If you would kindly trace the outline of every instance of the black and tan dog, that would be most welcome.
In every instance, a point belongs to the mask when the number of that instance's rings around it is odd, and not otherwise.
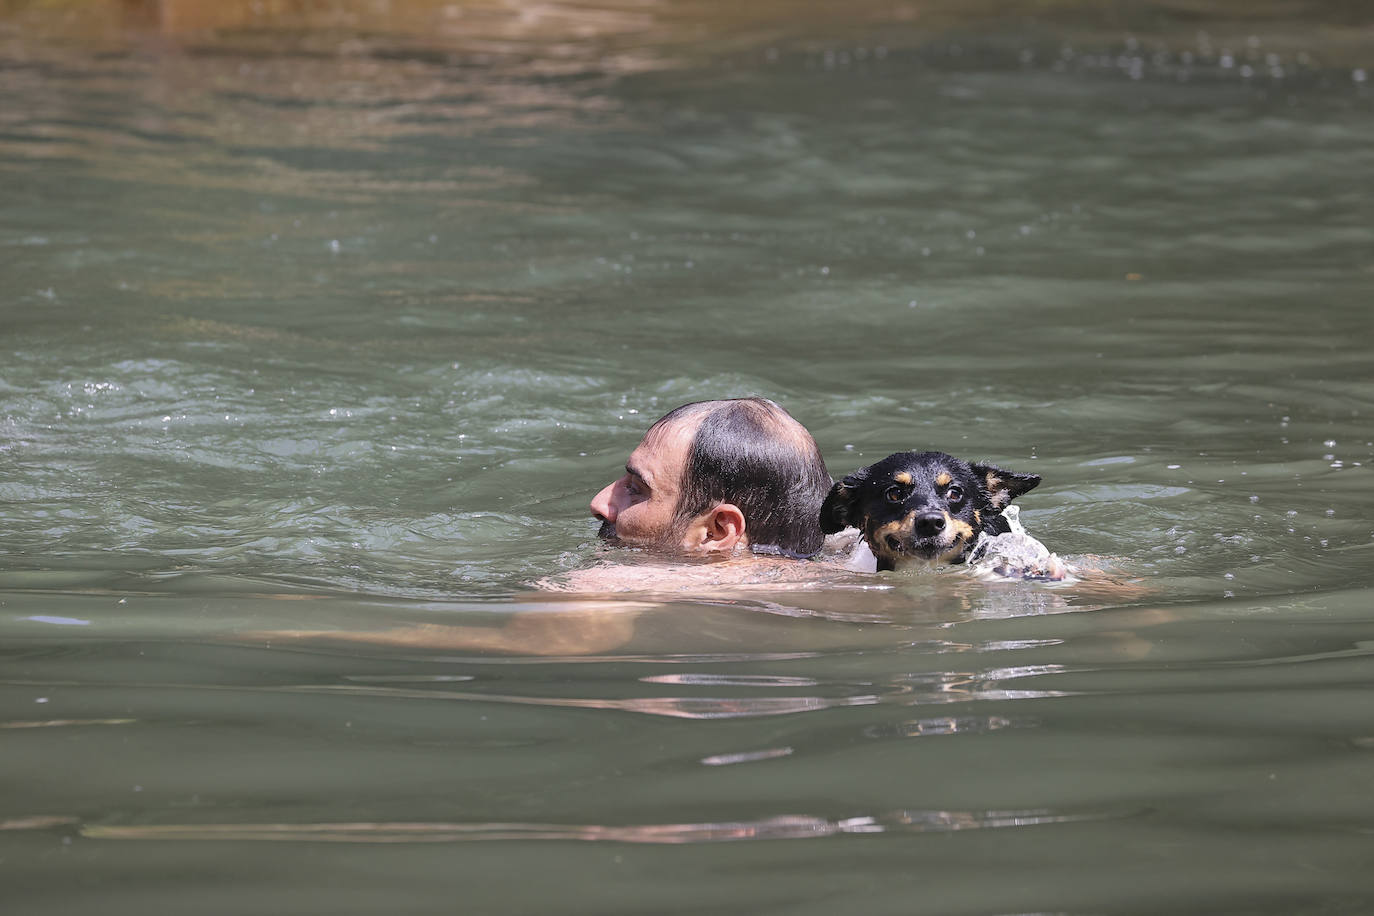
[[[833,486],[822,506],[819,525],[827,535],[851,526],[859,529],[876,558],[878,571],[895,569],[901,562],[915,560],[935,564],[962,564],[983,533],[993,535],[1012,531],[1002,512],[1012,500],[1039,485],[1039,475],[1014,473],[986,464],[971,464],[942,452],[899,452],[847,476]]]

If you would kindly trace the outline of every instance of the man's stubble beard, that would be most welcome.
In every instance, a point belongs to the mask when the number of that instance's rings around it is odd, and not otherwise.
[[[683,554],[682,545],[690,520],[681,518],[675,516],[668,530],[660,537],[652,540],[639,542],[627,542],[620,537],[613,522],[603,521],[597,530],[597,536],[607,547],[617,547],[646,549],[658,553],[680,556]]]

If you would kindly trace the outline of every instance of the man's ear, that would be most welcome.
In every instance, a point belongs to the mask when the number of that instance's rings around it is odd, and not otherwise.
[[[992,507],[998,510],[1004,509],[1014,499],[1035,488],[1041,481],[1041,476],[1032,474],[1024,474],[1008,471],[989,464],[972,464],[971,469],[983,482]]]
[[[822,533],[833,534],[853,525],[857,518],[855,514],[855,504],[859,488],[868,480],[868,468],[863,468],[847,476],[833,485],[821,507],[819,522]]]
[[[723,503],[703,514],[689,524],[683,547],[692,552],[732,552],[738,545],[745,544],[746,522],[742,510],[733,504]]]

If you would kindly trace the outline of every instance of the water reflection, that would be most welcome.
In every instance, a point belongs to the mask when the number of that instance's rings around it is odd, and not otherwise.
[[[941,717],[928,717],[903,721],[892,725],[874,726],[867,728],[864,733],[867,737],[878,738],[898,737],[905,738],[918,738],[964,734],[982,734],[1008,728],[1031,728],[1040,724],[1040,720],[1031,717],[1011,718],[1000,716],[945,716]]]
[[[855,834],[934,833],[972,830],[997,830],[1099,821],[1129,816],[1134,812],[1058,812],[1050,810],[962,811],[906,809],[879,816],[858,816],[836,819],[802,815],[780,815],[756,820],[623,826],[522,823],[515,822],[481,823],[175,824],[121,826],[82,824],[78,835],[90,840],[128,840],[364,843],[446,843],[472,841],[579,841],[640,844],[689,844],[796,839],[817,839]]]
[[[879,696],[867,694],[843,697],[798,696],[778,697],[736,697],[730,698],[688,697],[579,698],[440,691],[409,691],[397,688],[337,686],[301,686],[278,688],[281,692],[340,694],[408,699],[445,700],[547,707],[609,710],[683,719],[736,719],[788,715],[847,707],[875,705],[882,701]]]
[[[725,766],[769,760],[790,756],[795,752],[793,747],[777,747],[757,750],[712,755],[702,758],[700,762],[706,766]]]
[[[95,726],[115,726],[136,724],[139,720],[132,718],[109,718],[105,719],[72,719],[0,721],[0,729],[59,728]]]

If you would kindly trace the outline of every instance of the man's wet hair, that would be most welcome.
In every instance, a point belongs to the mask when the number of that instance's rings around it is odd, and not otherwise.
[[[679,527],[722,503],[734,504],[743,512],[750,549],[758,553],[778,553],[799,558],[812,556],[820,550],[825,537],[819,526],[820,508],[833,483],[816,443],[804,427],[773,401],[757,397],[689,403],[670,412],[655,423],[650,431],[678,421],[699,420],[686,457],[675,521]]]

